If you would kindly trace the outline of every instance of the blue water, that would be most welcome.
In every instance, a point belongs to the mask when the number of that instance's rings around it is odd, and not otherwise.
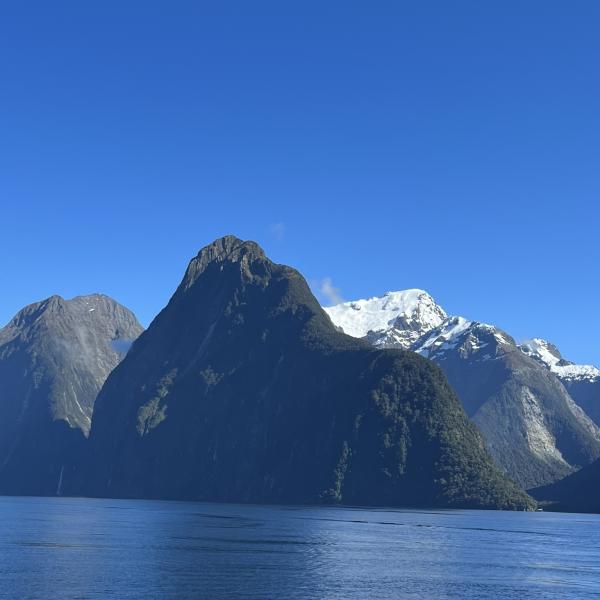
[[[273,507],[174,502],[0,497],[0,597],[20,599],[142,599],[233,598],[278,599],[455,598],[459,599],[600,598],[600,516],[586,515],[468,511],[422,511],[300,507]]]

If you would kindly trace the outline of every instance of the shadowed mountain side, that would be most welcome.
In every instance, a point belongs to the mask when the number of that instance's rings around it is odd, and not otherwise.
[[[583,512],[600,513],[600,459],[569,476],[553,484],[532,490],[532,495],[550,510],[573,512]]]
[[[562,382],[565,387],[572,398],[600,428],[600,378],[580,379],[563,379]]]

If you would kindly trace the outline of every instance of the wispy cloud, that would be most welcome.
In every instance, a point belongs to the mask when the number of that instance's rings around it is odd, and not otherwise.
[[[326,302],[327,304],[331,305],[338,304],[345,301],[344,300],[339,289],[333,285],[332,279],[330,277],[326,277],[320,281],[319,286],[319,290],[320,294]]]
[[[270,232],[273,238],[277,241],[283,241],[285,234],[286,227],[285,229],[285,224],[281,222],[277,222],[270,225]]]

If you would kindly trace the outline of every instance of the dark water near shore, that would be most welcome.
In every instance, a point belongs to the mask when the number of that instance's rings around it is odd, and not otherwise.
[[[589,515],[463,511],[412,511],[327,508],[269,507],[171,502],[0,497],[0,597],[20,599],[66,599],[243,598],[322,599],[409,598],[456,599],[600,598],[600,517]]]

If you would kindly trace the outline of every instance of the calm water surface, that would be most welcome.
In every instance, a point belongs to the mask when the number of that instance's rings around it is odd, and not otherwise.
[[[252,506],[174,502],[0,497],[0,597],[20,599],[110,599],[241,598],[272,599],[458,598],[463,599],[600,598],[600,516],[545,513],[515,513],[472,511],[424,511]]]

